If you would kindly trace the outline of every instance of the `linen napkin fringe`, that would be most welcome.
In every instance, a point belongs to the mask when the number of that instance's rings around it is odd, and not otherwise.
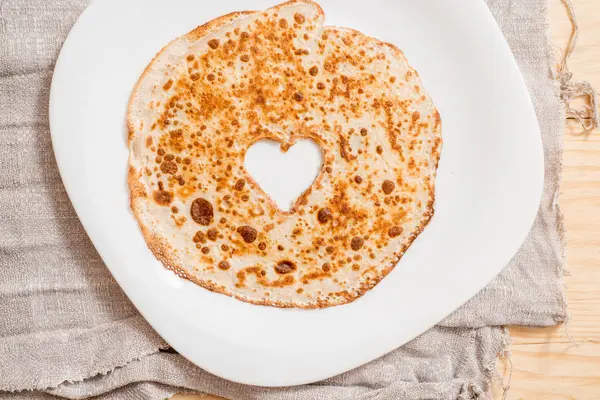
[[[0,391],[17,392],[27,387],[26,391],[37,390],[43,391],[61,386],[66,383],[77,383],[95,377],[108,374],[119,368],[123,368],[128,364],[171,347],[149,327],[147,323],[139,314],[122,320],[87,329],[61,330],[53,333],[49,332],[39,332],[32,335],[39,337],[29,341],[35,344],[26,350],[20,347],[21,336],[13,336],[6,338],[0,338],[0,353],[2,361],[0,372],[5,378],[1,380]],[[39,363],[22,359],[22,355],[26,353],[34,357],[39,354],[43,354],[49,348],[55,348],[57,343],[61,343],[62,349],[65,353],[76,354],[79,346],[85,346],[86,337],[105,337],[106,344],[115,343],[128,343],[127,351],[115,353],[110,358],[103,355],[98,355],[94,358],[81,357],[77,359],[77,365],[55,365],[52,371],[47,370],[42,373]],[[13,379],[5,379],[15,375],[11,372],[3,369],[19,364],[18,375]]]

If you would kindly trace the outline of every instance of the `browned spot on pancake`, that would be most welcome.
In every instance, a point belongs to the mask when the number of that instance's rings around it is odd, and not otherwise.
[[[385,180],[382,184],[382,191],[387,195],[391,194],[394,190],[395,188],[395,183],[389,180]]]
[[[319,210],[317,217],[319,222],[323,224],[328,222],[332,217],[332,213],[330,209],[328,208],[323,208]]]
[[[208,44],[211,49],[217,49],[219,47],[220,43],[219,39],[212,39],[208,41]]]
[[[266,248],[266,244],[264,242],[260,242],[258,246],[259,250],[264,251]]]
[[[207,236],[209,240],[213,241],[217,240],[218,236],[218,232],[217,229],[213,228],[212,228],[208,230],[206,236]]]
[[[230,269],[231,266],[229,262],[225,260],[221,261],[220,261],[218,265],[218,268],[222,270],[226,270]]]
[[[310,68],[309,72],[311,76],[316,76],[318,73],[318,67],[316,66],[314,66]]]
[[[361,176],[357,175],[354,177],[354,181],[358,184],[362,183],[363,179]]]
[[[388,233],[389,237],[393,238],[398,236],[403,232],[403,228],[398,226],[394,226],[388,230]]]
[[[175,215],[171,215],[171,216],[174,221],[176,226],[179,227],[183,226],[187,219],[185,216],[176,217]]]
[[[343,159],[344,158],[348,162],[355,159],[356,157],[350,154],[348,149],[349,145],[347,140],[340,132],[339,137],[339,143],[340,153]]]
[[[323,270],[318,270],[307,273],[300,278],[301,282],[302,280],[306,285],[310,280],[321,279],[326,278],[331,276],[331,274],[330,273]]]
[[[198,198],[193,201],[190,209],[190,213],[193,220],[197,223],[201,225],[208,226],[212,222],[214,213],[212,204],[206,200],[202,198]]]
[[[173,83],[173,81],[174,80],[170,79],[163,85],[163,89],[166,90],[168,90],[172,87]]]
[[[251,266],[243,269],[239,271],[236,275],[238,279],[237,287],[246,287],[246,280],[248,275],[254,275],[257,279],[257,283],[265,287],[282,287],[289,286],[295,283],[295,279],[293,275],[287,274],[280,278],[273,281],[269,281],[266,277],[266,272],[262,267],[258,266]]]
[[[288,23],[286,19],[283,18],[279,20],[279,26],[283,29],[284,29],[288,27]]]
[[[363,247],[364,243],[364,239],[360,237],[356,236],[357,237],[353,237],[351,241],[351,246],[352,250],[357,251],[361,249]]]
[[[411,157],[409,160],[408,167],[409,170],[415,169],[416,167],[416,163],[414,159],[414,158]]]
[[[242,226],[237,229],[237,231],[242,237],[246,243],[253,243],[257,238],[257,230],[249,226]]]
[[[329,272],[331,269],[331,265],[328,263],[324,263],[322,266],[322,270],[325,272]]]
[[[196,243],[206,243],[206,241],[205,234],[201,231],[197,231],[194,236],[193,238],[193,242]]]
[[[166,174],[173,174],[177,173],[178,169],[178,167],[176,163],[172,161],[163,161],[160,167],[161,171]]]
[[[167,206],[168,205],[172,202],[173,198],[173,194],[170,192],[163,190],[153,191],[153,198],[156,203],[163,206]]]
[[[243,190],[243,189],[245,185],[245,180],[243,179],[238,179],[234,187],[235,189],[235,190],[239,191]]]
[[[283,260],[278,262],[274,268],[277,273],[280,274],[287,274],[296,270],[297,268],[295,264],[291,261],[287,260]]]
[[[294,19],[296,23],[301,24],[303,24],[305,21],[305,16],[299,13],[295,13],[294,15]]]

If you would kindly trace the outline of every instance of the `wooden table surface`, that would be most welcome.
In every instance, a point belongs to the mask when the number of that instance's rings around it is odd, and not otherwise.
[[[573,345],[567,336],[565,327],[538,329],[509,328],[513,339],[512,352],[513,372],[509,399],[600,399],[600,129],[587,136],[577,135],[580,131],[578,124],[572,120],[568,120],[565,127],[563,173],[560,202],[565,218],[568,244],[567,260],[571,275],[565,278],[571,320],[567,326],[568,333],[579,345]],[[600,89],[600,0],[572,0],[580,27],[578,45],[569,62],[569,66],[574,75],[574,80],[587,80],[596,88]],[[561,0],[550,0],[549,13],[553,39],[559,53],[566,46],[571,30],[571,26]]]
[[[564,326],[540,329],[510,327],[513,343],[511,348],[513,368],[508,399],[542,399],[546,400],[565,399],[600,399],[600,129],[587,136],[579,135],[580,129],[575,121],[567,120],[565,130],[564,166],[560,200],[566,223],[568,244],[567,260],[571,275],[565,278],[571,320],[568,325],[568,333],[579,345],[574,345],[569,339]],[[580,25],[579,44],[570,59],[569,66],[574,75],[574,80],[587,80],[600,91],[600,0],[571,0]],[[549,18],[558,61],[571,33],[571,25],[561,0],[549,0]],[[508,379],[508,364],[501,359],[498,370]],[[175,400],[197,400],[201,397],[192,395],[176,395]],[[503,392],[496,387],[495,397],[500,399]],[[217,399],[209,395],[202,400]]]

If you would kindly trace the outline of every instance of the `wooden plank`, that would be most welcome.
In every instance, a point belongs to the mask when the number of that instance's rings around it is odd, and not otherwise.
[[[582,136],[576,121],[568,121],[565,131],[565,145],[560,203],[564,214],[568,240],[567,259],[571,275],[566,277],[567,297],[571,318],[566,330],[562,327],[539,329],[510,328],[513,339],[512,353],[513,375],[508,399],[591,399],[600,398],[600,321],[598,317],[600,306],[600,216],[600,131],[596,130],[590,136]],[[595,88],[600,88],[600,3],[596,0],[572,0],[580,27],[578,45],[569,62],[569,66],[574,75],[574,80],[588,80]],[[553,39],[558,49],[564,49],[571,32],[571,26],[561,0],[549,0],[549,16]],[[566,331],[580,346],[573,346]],[[500,368],[507,378],[508,370],[503,371],[504,362]],[[501,399],[501,391],[496,390],[496,397]]]
[[[587,137],[579,135],[580,129],[575,121],[568,121],[565,136],[565,143],[560,203],[564,214],[568,240],[567,261],[571,276],[565,277],[569,307],[571,318],[567,328],[569,333],[577,340],[600,340],[600,324],[598,320],[598,310],[600,310],[600,293],[597,289],[600,285],[600,219],[600,130],[597,130]],[[538,343],[548,341],[565,343],[569,341],[564,327],[541,329],[511,328],[514,344]]]
[[[508,399],[542,399],[546,400],[571,399],[600,399],[600,343],[585,343],[577,347],[569,344],[557,343],[542,343],[540,344],[530,344],[513,347],[512,352],[513,370]],[[507,376],[510,367],[505,360],[501,365]],[[497,399],[501,398],[501,391],[497,390]]]

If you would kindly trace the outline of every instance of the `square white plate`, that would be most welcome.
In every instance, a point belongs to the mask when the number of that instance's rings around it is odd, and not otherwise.
[[[128,153],[124,125],[127,102],[133,86],[149,61],[167,42],[222,14],[251,8],[261,10],[275,4],[273,0],[225,0],[208,2],[195,0],[96,0],[81,16],[65,42],[55,68],[50,101],[50,122],[56,158],[68,193],[85,228],[112,274],[145,318],[177,351],[207,371],[228,379],[249,384],[275,386],[299,384],[323,379],[366,363],[398,347],[434,325],[482,289],[505,266],[524,240],[536,215],[543,184],[543,153],[537,120],[522,77],[501,32],[483,0],[458,1],[369,0],[321,0],[328,25],[351,27],[400,47],[419,74],[441,114],[444,142],[436,188],[436,215],[393,272],[365,296],[348,305],[313,311],[254,306],[201,288],[170,273],[150,254],[130,209],[126,178]]]

